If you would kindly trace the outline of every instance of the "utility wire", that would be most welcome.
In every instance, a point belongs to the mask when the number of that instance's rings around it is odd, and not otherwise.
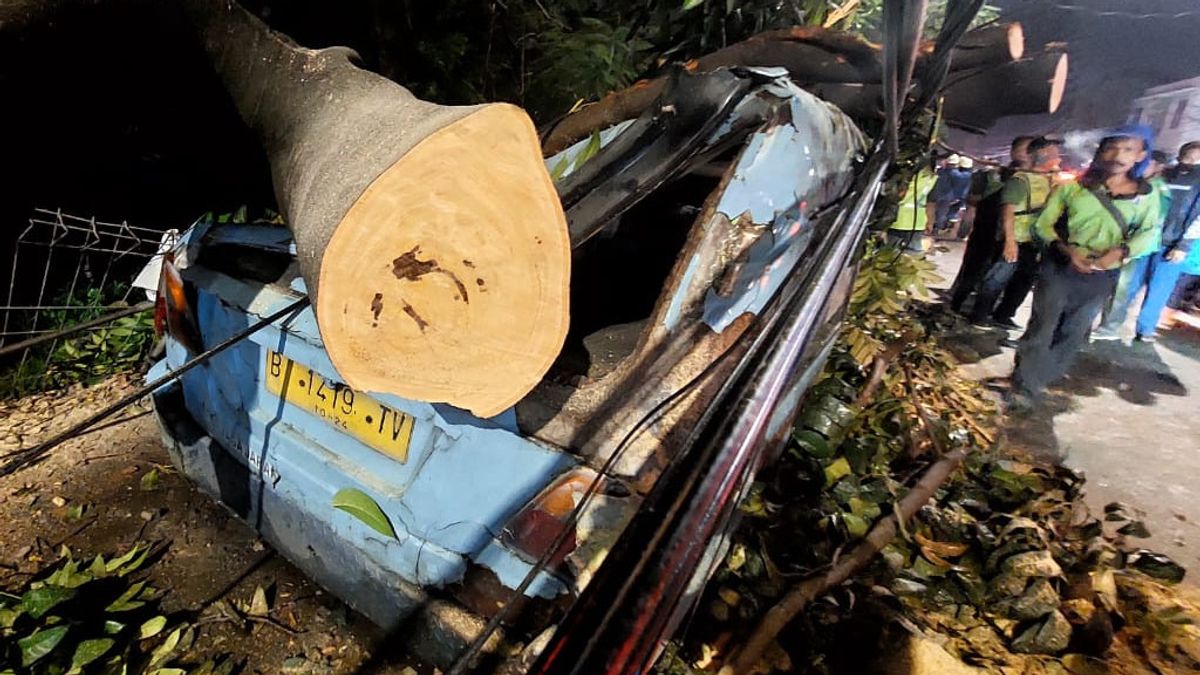
[[[92,329],[122,318],[155,308],[153,302],[144,302],[133,306],[123,308],[109,314],[59,330],[52,330],[42,331],[40,335],[10,345],[0,346],[0,357],[80,332]],[[36,331],[31,333],[4,333],[5,336],[19,334],[36,334]]]
[[[1200,11],[1192,10],[1177,12],[1158,12],[1142,13],[1125,10],[1100,10],[1095,8],[1072,4],[1056,3],[1052,7],[1067,11],[1086,13],[1099,17],[1105,17],[1140,20],[1167,19],[1174,19],[1194,17],[1200,17]]]
[[[130,405],[162,386],[176,380],[190,370],[269,325],[302,309],[310,303],[309,298],[305,297],[266,317],[228,338],[214,347],[196,356],[175,370],[149,383],[105,408],[95,413],[68,429],[34,447],[15,451],[4,456],[5,461],[0,466],[0,478],[9,475],[40,460],[52,449],[73,438],[81,432]]]

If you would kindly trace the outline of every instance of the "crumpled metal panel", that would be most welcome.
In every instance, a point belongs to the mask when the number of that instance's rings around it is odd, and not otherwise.
[[[752,134],[718,203],[717,210],[732,220],[741,218],[766,227],[741,261],[734,262],[734,280],[728,293],[723,294],[711,289],[705,302],[704,320],[714,331],[722,332],[743,313],[758,314],[780,287],[807,248],[814,234],[811,220],[818,209],[837,200],[853,181],[856,162],[865,148],[865,139],[854,124],[835,108],[804,91],[783,77],[764,88],[768,94],[787,100],[788,119]]]

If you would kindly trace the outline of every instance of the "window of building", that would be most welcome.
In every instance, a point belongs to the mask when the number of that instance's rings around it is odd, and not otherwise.
[[[1171,129],[1178,128],[1182,122],[1184,113],[1188,103],[1188,99],[1184,98],[1179,101],[1172,119],[1171,125]]]

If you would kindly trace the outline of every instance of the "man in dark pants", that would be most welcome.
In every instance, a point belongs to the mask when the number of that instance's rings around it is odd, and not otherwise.
[[[1079,182],[1060,186],[1051,195],[1034,227],[1036,237],[1047,244],[1034,297],[1032,318],[1019,344],[1009,400],[1011,410],[1030,410],[1047,386],[1066,373],[1078,351],[1086,344],[1088,332],[1115,285],[1119,268],[1124,260],[1154,248],[1158,240],[1159,198],[1141,177],[1152,142],[1152,131],[1141,125],[1120,128],[1103,140],[1088,172]],[[1065,213],[1065,227],[1056,227]]]
[[[1033,241],[1032,229],[1050,194],[1055,176],[1061,165],[1059,142],[1039,136],[1028,145],[1031,171],[1018,171],[1006,181],[1001,196],[1002,254],[992,265],[982,283],[971,318],[973,323],[983,325],[989,321],[1006,328],[1019,328],[1014,321],[1014,315],[1034,285],[1038,269],[1039,245]],[[1001,292],[1004,297],[997,307]]]
[[[950,306],[951,311],[961,312],[966,301],[975,291],[999,253],[1000,200],[1004,182],[1013,174],[1014,170],[1027,167],[1029,159],[1027,149],[1034,136],[1018,136],[1011,143],[1011,163],[996,175],[991,172],[981,171],[975,175],[967,201],[969,213],[973,211],[973,225],[967,241],[959,271],[952,286]]]

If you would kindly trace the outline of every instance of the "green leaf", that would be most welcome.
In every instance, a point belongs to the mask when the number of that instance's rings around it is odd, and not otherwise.
[[[334,495],[332,502],[333,507],[347,512],[381,534],[393,539],[397,539],[393,525],[374,499],[356,488],[343,488]]]
[[[835,450],[825,437],[814,431],[808,430],[798,430],[793,433],[793,438],[801,450],[811,456],[824,459],[832,456]]]
[[[832,485],[844,477],[851,473],[851,468],[847,458],[840,457],[824,469],[827,487]]]
[[[130,552],[120,558],[110,562],[107,567],[111,571],[115,571],[117,576],[125,576],[137,570],[144,564],[151,552],[149,547],[135,547]],[[134,553],[138,554],[136,558],[130,559]]]
[[[14,624],[17,618],[24,613],[22,609],[19,608],[15,609],[0,609],[0,628],[11,628]]]
[[[117,612],[128,611],[143,606],[145,602],[135,601],[134,599],[145,587],[145,582],[138,582],[129,587],[119,598],[108,605],[105,609],[110,612]]]
[[[601,148],[601,140],[600,133],[597,131],[590,136],[588,142],[577,156],[574,163],[575,170],[578,170],[583,164],[594,156]]]
[[[36,631],[32,635],[18,640],[18,644],[21,654],[23,667],[28,667],[42,658],[50,654],[66,635],[69,630],[69,626],[58,626],[50,629]]]
[[[95,639],[85,640],[79,643],[72,658],[72,663],[71,667],[73,671],[80,669],[84,666],[98,659],[110,650],[115,643],[111,638],[99,638]]]
[[[78,569],[79,563],[73,560],[66,563],[52,574],[46,580],[46,584],[71,589],[76,588],[94,579],[94,575],[89,571],[80,572]]]
[[[22,608],[32,617],[36,619],[41,617],[52,608],[72,598],[76,595],[75,589],[51,585],[47,585],[40,588],[31,590],[25,593],[22,600]]]
[[[684,11],[688,11],[700,6],[704,3],[705,0],[684,0],[682,8]]]
[[[111,620],[105,620],[103,627],[104,633],[110,635],[115,635],[121,632],[125,628],[126,624]]]
[[[107,572],[113,572],[133,559],[142,549],[141,547],[135,545],[125,554],[108,562],[105,567]]]
[[[164,662],[170,657],[180,640],[184,627],[180,626],[170,633],[166,639],[157,647],[152,651],[148,666],[152,667]]]
[[[140,480],[140,489],[144,491],[152,490],[157,486],[159,475],[157,468],[156,468],[144,473]]]
[[[139,639],[147,639],[153,637],[161,632],[167,623],[167,618],[161,615],[150,619],[143,623],[139,629]]]
[[[552,181],[558,181],[570,166],[569,158],[563,157],[554,167],[551,173]]]
[[[866,520],[852,513],[842,513],[843,522],[845,523],[848,534],[855,539],[863,537],[868,532],[869,524]]]

